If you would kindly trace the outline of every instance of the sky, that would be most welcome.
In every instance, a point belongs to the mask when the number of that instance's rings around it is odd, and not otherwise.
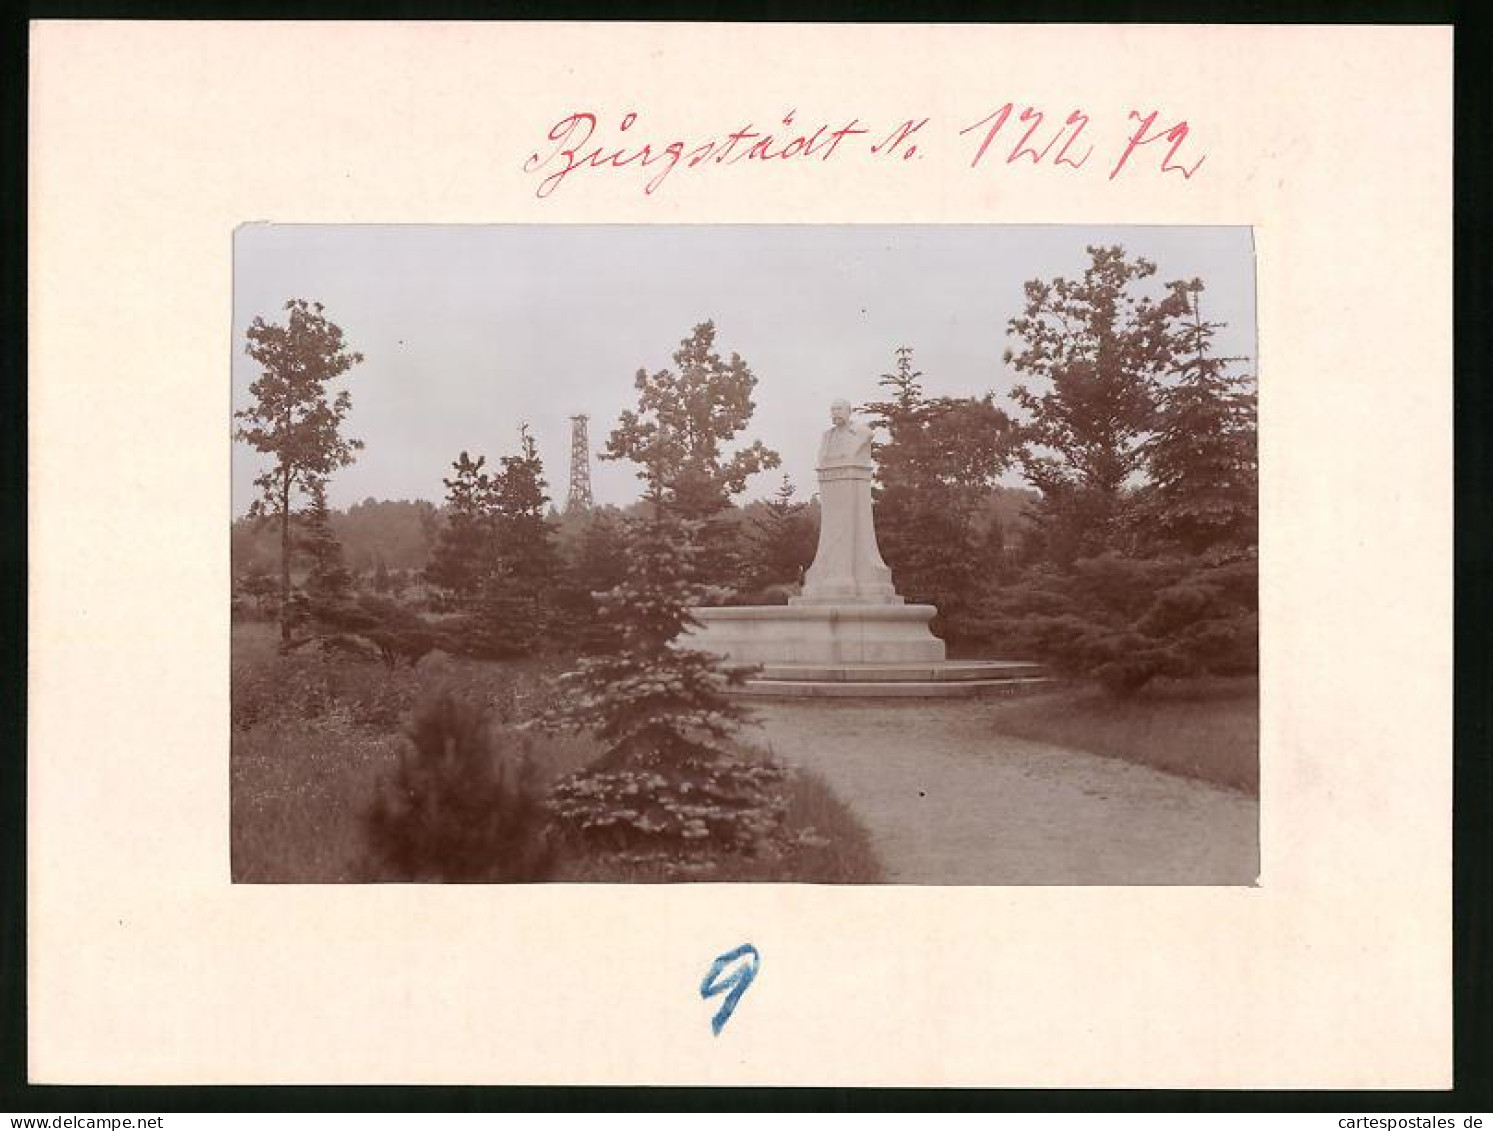
[[[1255,357],[1255,279],[1252,234],[1248,227],[783,225],[775,226],[644,225],[412,226],[256,224],[238,228],[234,241],[233,407],[246,407],[258,368],[244,352],[245,331],[255,316],[279,322],[289,297],[318,301],[365,361],[332,387],[349,389],[353,403],[343,433],[366,443],[355,463],[332,476],[330,505],[343,508],[367,498],[441,500],[451,463],[462,450],[496,459],[515,450],[522,422],[535,435],[554,501],[563,507],[569,479],[570,416],[588,414],[594,501],[625,505],[640,493],[634,464],[596,459],[622,409],[635,406],[635,372],[671,367],[671,355],[698,322],[715,320],[718,353],[739,352],[757,378],[755,416],[741,438],[758,438],[782,455],[783,467],[754,477],[742,500],[771,495],[786,470],[804,499],[814,492],[814,454],[836,397],[860,404],[880,396],[877,379],[895,366],[894,349],[910,345],[928,395],[995,395],[1004,408],[1017,377],[1003,362],[1007,321],[1019,312],[1026,279],[1081,275],[1089,244],[1118,244],[1157,263],[1155,282],[1197,276],[1205,282],[1204,317],[1227,325],[1214,340],[1221,355]],[[267,458],[238,442],[233,451],[233,514],[243,515],[255,494],[252,480]]]

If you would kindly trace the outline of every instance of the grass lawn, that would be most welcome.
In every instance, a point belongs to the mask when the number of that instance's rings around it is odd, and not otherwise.
[[[997,705],[991,716],[995,732],[1122,759],[1258,796],[1259,786],[1259,703],[1257,678],[1154,682],[1129,700],[1114,700],[1095,689],[1073,688],[1016,699]]]
[[[379,879],[365,872],[363,819],[383,777],[394,771],[407,740],[401,730],[412,704],[423,695],[445,687],[488,703],[496,718],[515,722],[534,714],[553,662],[496,663],[431,656],[414,669],[387,670],[381,665],[347,659],[326,659],[310,650],[280,656],[272,624],[236,623],[232,636],[231,865],[234,882],[353,882]],[[555,880],[575,882],[644,882],[680,879],[835,883],[880,882],[884,876],[863,827],[816,774],[795,769],[783,787],[788,799],[787,824],[794,846],[769,860],[719,853],[689,877],[665,875],[660,868],[614,863],[571,849],[563,854]],[[581,767],[601,752],[587,736],[534,734],[526,739],[541,780],[552,781]]]

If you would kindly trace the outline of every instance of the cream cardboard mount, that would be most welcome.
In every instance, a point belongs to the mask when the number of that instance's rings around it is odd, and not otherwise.
[[[28,1075],[42,1083],[605,1083],[1437,1088],[1451,1083],[1450,438],[1451,30],[1446,28],[713,26],[40,21],[32,25],[29,92],[30,674],[28,685]],[[842,888],[778,885],[236,887],[228,882],[227,435],[223,383],[233,227],[254,218],[290,223],[1139,223],[1252,225],[1258,235],[1262,486],[1262,880],[1260,888]],[[1078,102],[1121,123],[1131,105],[1164,105],[1206,128],[1209,159],[1195,178],[1114,179],[992,163],[970,170],[966,146],[931,145],[870,175],[862,161],[791,167],[781,175],[669,181],[667,195],[601,191],[538,201],[520,166],[555,117],[582,102],[623,111],[644,96],[698,127],[807,103],[890,123],[916,112],[953,131],[1011,99]],[[712,956],[748,939],[762,951],[762,973],[725,1034],[713,1036],[697,988]],[[1385,122],[1396,122],[1394,161],[1385,161]]]

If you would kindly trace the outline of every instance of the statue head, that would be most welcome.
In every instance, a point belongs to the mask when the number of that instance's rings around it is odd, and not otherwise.
[[[850,422],[852,407],[847,400],[841,398],[835,400],[831,406],[831,418],[834,425],[839,426],[846,425]]]

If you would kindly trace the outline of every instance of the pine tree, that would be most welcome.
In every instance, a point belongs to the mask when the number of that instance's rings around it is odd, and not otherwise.
[[[332,529],[330,512],[327,506],[324,488],[317,486],[311,504],[304,516],[304,531],[300,543],[300,549],[310,562],[310,568],[305,580],[305,590],[314,602],[338,601],[347,598],[352,586],[352,577],[345,564],[343,549]]]
[[[611,628],[601,617],[601,596],[621,584],[625,576],[627,557],[623,522],[614,508],[597,506],[583,512],[583,524],[570,543],[562,573],[563,583],[555,597],[563,615],[562,634],[583,655],[615,650],[617,642]]]
[[[1181,358],[1179,374],[1160,391],[1160,409],[1155,434],[1144,449],[1149,483],[1138,517],[1152,546],[1192,554],[1235,556],[1252,551],[1257,539],[1257,498],[1258,488],[1254,394],[1250,377],[1232,372],[1233,364],[1242,359],[1213,356],[1209,343],[1220,325],[1202,320],[1201,307],[1202,281],[1195,279],[1170,286],[1190,312],[1177,335],[1176,354]]]
[[[1028,284],[1028,316],[1012,323],[1030,343],[1020,365],[1053,378],[1053,388],[1042,397],[1018,397],[1033,416],[1024,429],[1029,444],[1045,443],[1046,453],[1029,446],[1022,456],[1029,480],[1044,493],[1037,513],[1046,552],[1019,580],[996,591],[984,609],[985,631],[1071,675],[1094,679],[1116,695],[1131,694],[1158,676],[1240,675],[1257,670],[1258,648],[1254,415],[1248,380],[1229,373],[1233,359],[1214,357],[1208,345],[1218,326],[1203,320],[1200,308],[1201,280],[1170,283],[1159,302],[1127,295],[1128,285],[1155,272],[1147,262],[1128,263],[1119,249],[1089,249],[1095,261],[1083,284]]]
[[[983,542],[978,525],[980,513],[997,476],[1009,464],[1012,424],[990,395],[979,398],[928,398],[922,389],[922,372],[914,369],[910,347],[896,350],[896,368],[879,379],[891,398],[865,406],[888,437],[877,448],[875,507],[878,543],[900,592],[915,601],[934,604],[941,612],[936,625],[948,635],[958,635],[965,615],[996,568],[982,559]]]
[[[623,521],[617,511],[608,507],[593,507],[587,513],[586,522],[579,539],[576,555],[569,572],[576,584],[589,594],[606,592],[616,587],[623,579],[626,569],[625,532]]]
[[[778,457],[757,442],[727,458],[721,448],[747,426],[753,407],[749,397],[756,380],[738,355],[725,362],[714,352],[714,325],[702,323],[674,356],[678,372],[638,373],[639,411],[625,411],[603,458],[635,460],[646,487],[646,505],[625,523],[625,571],[620,585],[602,596],[599,620],[611,647],[561,677],[548,724],[595,732],[605,749],[595,763],[557,784],[552,793],[553,812],[571,833],[606,849],[676,860],[693,845],[750,852],[763,849],[780,829],[786,802],[776,787],[783,771],[769,763],[740,755],[728,742],[747,712],[728,690],[744,681],[749,668],[725,665],[717,656],[688,646],[683,634],[696,624],[690,609],[704,602],[714,572],[704,559],[719,548],[701,534],[754,472],[777,465]]]
[[[700,602],[705,589],[692,575],[696,548],[687,522],[668,510],[654,509],[652,514],[630,518],[625,534],[626,567],[622,584],[602,595],[600,619],[611,629],[618,646],[617,654],[586,661],[567,685],[581,689],[580,698],[563,708],[563,720],[580,728],[594,728],[608,750],[601,763],[609,766],[630,763],[666,765],[685,757],[713,753],[712,741],[724,739],[745,715],[743,708],[725,692],[742,681],[748,668],[718,669],[711,656],[678,643],[684,630],[697,624],[689,609]]]
[[[498,560],[504,586],[515,594],[537,599],[554,584],[559,565],[559,558],[547,509],[549,498],[542,464],[535,442],[526,425],[521,425],[519,453],[500,458],[500,470],[493,483],[493,518]]]
[[[815,554],[817,533],[806,503],[795,500],[795,488],[790,478],[785,475],[773,496],[760,505],[759,512],[750,519],[751,557],[750,584],[759,591],[770,586],[800,583]]]
[[[368,849],[364,870],[370,880],[417,882],[532,882],[549,878],[556,859],[542,790],[522,739],[494,728],[483,708],[446,694],[418,706],[407,732],[408,744],[394,770],[380,781],[375,800],[365,815]]]
[[[425,570],[427,580],[447,591],[461,604],[470,603],[480,592],[493,564],[496,497],[492,479],[484,469],[487,460],[480,455],[474,460],[463,450],[452,464],[454,475],[442,480],[447,490],[445,511],[430,561]]]
[[[471,642],[476,654],[496,657],[526,654],[539,647],[551,618],[551,598],[558,581],[560,561],[547,511],[543,465],[526,425],[522,425],[518,454],[500,458],[500,471],[492,482],[491,555],[471,627],[477,635]]]
[[[1252,558],[1218,563],[1175,557],[1138,557],[1109,552],[1080,560],[1066,568],[1044,562],[1032,567],[1017,581],[996,591],[983,610],[983,631],[1018,653],[1042,659],[1061,675],[1094,680],[1115,696],[1131,695],[1156,677],[1190,678],[1205,675],[1245,675],[1258,670],[1257,572]]]

